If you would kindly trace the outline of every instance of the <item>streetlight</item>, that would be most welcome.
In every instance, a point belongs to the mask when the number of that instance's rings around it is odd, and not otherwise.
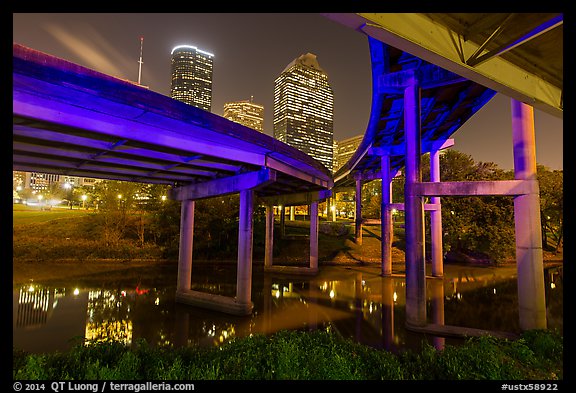
[[[87,195],[85,194],[81,196],[82,202],[82,208],[85,209],[85,202],[87,198]]]
[[[161,199],[163,202],[166,201],[167,198],[166,195],[162,195],[161,198]]]
[[[71,209],[73,208],[73,204],[72,197],[73,199],[73,194],[71,190],[72,188],[72,184],[68,182],[65,182],[63,186],[67,191],[67,197],[69,205],[69,208]]]

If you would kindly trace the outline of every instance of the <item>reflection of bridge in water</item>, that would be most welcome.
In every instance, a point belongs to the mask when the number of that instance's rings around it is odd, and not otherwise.
[[[435,334],[429,331],[422,334],[407,330],[404,325],[406,309],[405,278],[400,275],[381,277],[377,266],[351,268],[327,266],[316,276],[300,277],[265,273],[260,270],[255,274],[254,311],[251,316],[233,316],[174,303],[174,286],[162,287],[135,287],[131,280],[120,283],[116,282],[100,287],[77,289],[64,289],[37,286],[38,293],[59,293],[59,300],[43,325],[29,326],[15,326],[15,345],[32,352],[67,350],[74,342],[70,339],[77,337],[87,342],[113,339],[129,344],[145,339],[150,345],[175,347],[195,345],[206,347],[218,346],[237,338],[258,334],[272,334],[282,330],[317,331],[331,330],[348,339],[374,347],[395,351],[420,348],[423,340],[439,349],[446,343],[462,343],[459,332],[452,337],[448,330]],[[456,268],[448,265],[445,278],[427,277],[427,309],[431,324],[449,324],[468,327],[509,338],[520,332],[518,324],[515,280],[513,272],[495,275],[485,268]],[[547,305],[551,327],[562,329],[562,285],[561,272],[552,268],[546,268]],[[202,286],[203,291],[228,294],[234,287],[233,267],[229,265],[225,272],[218,268],[197,272],[198,281],[208,280],[218,270],[226,279]],[[28,309],[25,303],[14,307]],[[29,292],[29,287],[23,287],[24,292]]]
[[[461,28],[449,14],[434,18],[420,14],[337,14],[330,16],[369,35],[373,82],[372,112],[363,142],[351,159],[333,176],[316,160],[264,134],[132,84],[15,44],[13,48],[13,169],[173,185],[170,197],[182,203],[177,301],[238,315],[252,314],[252,285],[253,211],[255,202],[266,206],[265,270],[271,273],[318,274],[318,203],[351,186],[356,192],[356,241],[361,244],[362,225],[361,192],[363,182],[382,178],[382,276],[391,276],[392,208],[406,211],[406,325],[419,330],[429,327],[426,306],[426,284],[423,219],[424,210],[430,210],[432,221],[432,276],[443,277],[441,214],[440,196],[498,195],[514,197],[520,323],[523,329],[546,328],[546,317],[538,186],[536,171],[533,109],[526,101],[562,117],[562,77],[550,78],[562,64],[562,45],[550,45],[550,38],[561,43],[562,14],[531,14],[533,18],[520,18],[510,31],[506,13],[484,18],[475,34]],[[439,151],[452,145],[450,137],[498,91],[513,97],[512,102],[512,134],[514,145],[515,181],[440,182]],[[192,290],[192,255],[195,200],[232,193],[240,193],[238,258],[235,296],[226,296]],[[274,266],[272,259],[274,206],[310,205],[309,268]],[[469,37],[460,47],[475,54],[468,59],[455,58],[449,50],[429,47],[426,37],[418,36],[419,45],[402,34],[422,35],[420,30],[395,31],[397,18],[415,18],[448,43],[451,37]],[[406,180],[404,204],[392,204],[391,179],[403,167]],[[422,181],[421,154],[431,153],[431,181]],[[550,53],[535,58],[529,55],[533,45]],[[467,26],[476,21],[474,14],[460,14]],[[430,205],[422,202],[431,196]],[[489,34],[498,30],[497,38]],[[499,75],[505,69],[506,79]]]

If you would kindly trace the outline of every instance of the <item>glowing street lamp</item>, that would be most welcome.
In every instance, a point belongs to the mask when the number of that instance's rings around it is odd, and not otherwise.
[[[87,195],[85,194],[81,196],[82,202],[82,208],[85,209],[85,202],[87,198]]]
[[[167,198],[166,195],[162,195],[161,198],[161,199],[163,202],[166,201]]]

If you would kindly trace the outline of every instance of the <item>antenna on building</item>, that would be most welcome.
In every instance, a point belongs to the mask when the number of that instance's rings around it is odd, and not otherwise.
[[[138,85],[141,85],[141,76],[143,60],[142,60],[143,42],[143,36],[141,36],[140,39],[140,44],[141,42],[140,49],[140,55],[138,63],[139,63],[138,80]]]

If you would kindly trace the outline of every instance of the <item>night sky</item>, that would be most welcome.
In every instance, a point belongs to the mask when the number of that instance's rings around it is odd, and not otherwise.
[[[327,74],[334,93],[334,139],[339,140],[364,133],[370,113],[371,99],[371,74],[368,41],[366,36],[319,14],[291,13],[274,14],[252,13],[120,13],[110,14],[88,13],[15,13],[13,17],[13,42],[18,43],[117,77],[137,81],[140,37],[144,37],[142,83],[158,93],[170,95],[170,52],[175,45],[188,44],[214,54],[212,113],[222,115],[224,102],[249,99],[253,95],[255,103],[264,105],[265,133],[272,135],[273,93],[274,81],[289,63],[297,57],[308,52],[315,54],[320,65]],[[503,169],[513,169],[510,105],[509,97],[498,94],[454,134],[455,149],[472,156],[475,161],[493,162]],[[563,120],[535,109],[536,144],[537,162],[551,169],[563,169]]]

